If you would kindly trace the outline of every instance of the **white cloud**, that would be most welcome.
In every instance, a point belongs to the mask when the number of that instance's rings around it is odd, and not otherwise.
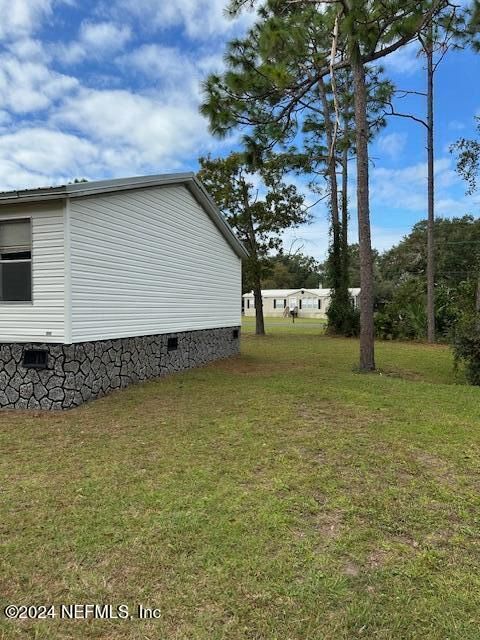
[[[419,46],[417,42],[413,42],[398,49],[393,53],[382,59],[382,64],[387,72],[408,75],[412,75],[421,69],[424,65],[424,59],[421,53],[419,53]]]
[[[313,224],[303,226],[299,229],[286,231],[283,235],[284,246],[287,251],[291,248],[294,250],[300,249],[303,253],[313,256],[317,260],[322,261],[326,259],[328,254],[329,240],[329,225],[326,218],[322,218],[316,220]],[[390,248],[399,242],[409,229],[401,229],[384,227],[380,225],[372,225],[371,233],[372,237],[372,246],[379,251],[383,251]],[[349,242],[352,244],[358,242],[358,231],[356,219],[352,216],[349,228]]]
[[[186,77],[200,73],[206,74],[210,72],[222,70],[224,66],[222,55],[209,52],[203,55],[202,51],[196,51],[194,56],[188,56],[176,47],[172,47],[154,44],[144,45],[119,58],[119,62],[132,66],[148,77],[156,76],[160,79],[171,77]]]
[[[150,79],[155,78],[163,84],[177,83],[179,79],[183,81],[190,81],[195,74],[195,66],[192,60],[190,59],[177,48],[153,44],[144,45],[120,57],[117,61],[123,66],[132,67]]]
[[[205,122],[198,112],[196,105],[188,102],[182,93],[169,93],[168,97],[160,96],[143,96],[123,90],[107,90],[103,91],[82,89],[77,96],[69,98],[53,116],[53,121],[59,126],[72,128],[96,142],[127,152],[129,166],[161,166],[163,171],[166,165],[170,166],[208,146],[209,140]],[[121,170],[125,158],[120,153],[116,159],[113,154],[110,159],[114,167]]]
[[[4,127],[12,122],[12,116],[8,112],[4,110],[0,110],[0,128]]]
[[[56,100],[63,97],[78,85],[78,81],[74,78],[53,71],[43,64],[29,61],[21,61],[9,54],[0,56],[0,109],[6,109],[15,113],[22,113],[33,112],[46,109]]]
[[[81,32],[81,40],[86,46],[90,46],[96,50],[103,50],[114,51],[124,46],[131,36],[131,32],[129,26],[119,26],[109,22],[94,23],[90,22],[82,23]]]
[[[188,56],[177,48],[152,44],[140,47],[119,57],[117,61],[121,68],[138,71],[145,77],[149,85],[160,86],[164,93],[175,93],[184,92],[184,101],[198,105],[201,98],[201,82],[212,71],[220,71],[224,65],[222,56],[209,53],[203,55],[202,51],[197,51],[195,56]]]
[[[182,28],[188,37],[197,40],[209,40],[213,37],[223,36],[227,33],[244,28],[252,22],[252,13],[246,11],[233,21],[225,15],[225,0],[173,0],[160,2],[156,0],[117,0],[112,12],[114,16],[124,16],[128,14],[142,20],[143,26],[153,30],[163,30],[178,27]]]
[[[371,186],[372,209],[406,210],[414,213],[421,217],[425,217],[427,206],[427,163],[418,163],[399,169],[376,168],[372,171]],[[458,176],[454,170],[451,158],[446,157],[437,159],[435,163],[435,198],[437,215],[452,216],[466,213],[471,203],[469,199],[462,196],[455,198],[451,196],[451,188],[461,184]]]
[[[397,158],[401,153],[404,149],[406,144],[407,139],[407,135],[403,133],[392,133],[388,134],[382,135],[377,139],[377,144],[379,151],[386,154],[392,158]]]
[[[17,59],[24,61],[33,61],[37,63],[47,63],[50,61],[50,57],[41,41],[27,37],[23,37],[8,44],[8,49]]]
[[[51,14],[54,4],[54,0],[0,0],[0,40],[19,37],[26,36],[35,30],[39,25],[43,18]]]
[[[372,225],[371,233],[372,239],[372,246],[380,252],[387,250],[401,241],[407,231],[404,229],[400,229],[384,227],[377,225]],[[358,237],[355,237],[354,241],[358,243]]]
[[[117,53],[123,49],[131,37],[131,31],[129,27],[125,25],[117,25],[111,22],[83,22],[80,28],[78,40],[72,42],[67,44],[61,44],[56,47],[57,57],[63,62],[67,64],[76,64],[89,57],[97,58]]]
[[[454,119],[455,120],[451,120],[448,124],[448,128],[451,130],[456,131],[460,131],[465,129],[466,125],[462,122]]]
[[[97,160],[98,152],[94,145],[73,135],[40,127],[29,127],[0,137],[0,157],[3,163],[3,167],[15,168],[11,175],[0,172],[3,187],[16,188],[26,185],[17,182],[19,173],[24,181],[24,174],[33,174],[39,182],[44,184],[47,177],[52,181],[61,181],[61,176],[75,176],[82,173],[82,169]],[[28,184],[32,185],[32,180],[28,179]]]

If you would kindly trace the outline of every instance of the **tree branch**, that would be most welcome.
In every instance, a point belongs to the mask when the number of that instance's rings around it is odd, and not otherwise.
[[[385,115],[401,117],[405,118],[410,119],[424,126],[428,129],[428,124],[424,120],[413,115],[396,112],[394,108],[392,103],[389,102],[384,104],[390,108],[390,112],[384,111]]]

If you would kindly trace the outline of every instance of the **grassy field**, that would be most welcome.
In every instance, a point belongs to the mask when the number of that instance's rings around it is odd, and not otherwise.
[[[129,604],[133,620],[10,622],[0,618],[1,638],[63,639],[205,640],[480,639],[480,390],[459,384],[452,370],[452,358],[447,348],[408,344],[380,343],[376,352],[381,374],[354,374],[358,342],[324,337],[313,321],[274,325],[266,339],[244,332],[241,357],[135,387],[62,415],[0,414],[1,483],[0,522],[0,591],[3,604],[92,603]],[[162,609],[156,621],[135,619],[137,603]]]

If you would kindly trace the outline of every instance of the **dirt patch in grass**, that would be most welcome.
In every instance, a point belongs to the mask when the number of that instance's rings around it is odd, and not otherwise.
[[[299,371],[304,369],[304,363],[301,361],[282,360],[266,362],[260,357],[254,357],[238,356],[236,357],[218,361],[207,365],[209,368],[235,375],[252,375],[268,376],[273,374],[282,373],[288,375],[295,370]]]
[[[368,555],[366,565],[369,570],[375,570],[380,568],[386,565],[391,556],[386,550],[382,549],[376,549]]]
[[[439,480],[445,483],[449,483],[453,481],[457,478],[457,473],[454,468],[439,456],[429,451],[422,450],[424,451],[418,451],[414,453],[414,458],[418,464],[428,472],[435,476]]]
[[[383,421],[387,418],[385,412],[381,411],[376,412],[368,411],[360,407],[356,407],[334,403],[327,400],[315,400],[311,402],[303,402],[295,404],[294,409],[295,415],[300,419],[307,422],[335,424],[343,427],[347,426],[349,429],[354,425],[360,429],[363,426],[370,425],[376,422],[380,419]]]
[[[316,520],[316,528],[320,539],[327,542],[336,539],[341,535],[344,519],[342,513],[338,511],[334,512],[322,512],[317,515]]]
[[[359,576],[361,572],[361,567],[353,561],[349,561],[344,565],[343,570],[344,575],[348,576],[349,577],[355,577]]]

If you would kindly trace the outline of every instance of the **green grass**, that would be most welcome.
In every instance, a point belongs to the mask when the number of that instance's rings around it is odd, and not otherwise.
[[[64,414],[40,415],[1,413],[0,592],[4,603],[138,603],[162,609],[159,621],[86,621],[0,622],[0,638],[71,639],[277,640],[403,639],[480,639],[480,389],[457,384],[448,348],[411,344],[379,343],[376,353],[381,374],[355,374],[358,341],[328,338],[312,323],[284,323],[263,339],[244,332],[241,357],[135,387]]]
[[[327,322],[325,318],[296,318],[293,324],[291,318],[273,317],[265,317],[264,320],[266,329],[273,329],[277,331],[293,332],[297,333],[306,331],[308,332],[314,330],[317,334],[319,329],[325,329]],[[254,332],[255,328],[255,317],[248,316],[244,316],[242,321],[244,330]]]

